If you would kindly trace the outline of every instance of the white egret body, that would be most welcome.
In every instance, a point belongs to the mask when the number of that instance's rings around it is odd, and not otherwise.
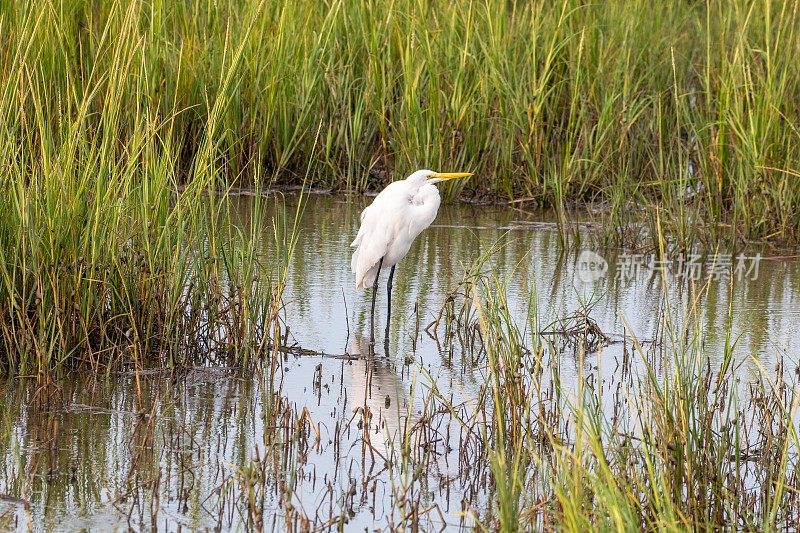
[[[385,267],[392,267],[388,285],[389,297],[391,297],[391,285],[395,265],[406,256],[415,238],[432,223],[436,216],[440,203],[440,194],[434,184],[445,180],[468,177],[471,173],[439,173],[429,170],[418,170],[404,180],[394,182],[387,186],[362,213],[359,231],[351,246],[355,248],[352,258],[351,266],[355,276],[357,288],[376,287],[380,270]],[[373,316],[374,312],[375,291],[373,292]]]

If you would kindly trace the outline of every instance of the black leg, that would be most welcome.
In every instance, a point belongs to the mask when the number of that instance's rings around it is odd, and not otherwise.
[[[385,331],[385,338],[384,342],[385,346],[385,351],[389,352],[388,351],[389,337],[391,314],[391,298],[393,281],[393,277],[395,270],[395,264],[391,268],[387,284],[387,317]]]
[[[372,298],[371,315],[371,332],[370,345],[373,346],[375,337],[374,332],[374,327],[375,307],[377,291],[377,286],[381,268],[382,268],[383,259],[382,257],[378,265],[378,268],[372,290],[373,290]]]

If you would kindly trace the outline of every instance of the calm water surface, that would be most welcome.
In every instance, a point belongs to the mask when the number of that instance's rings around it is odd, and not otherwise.
[[[704,258],[705,266],[690,254],[669,264],[651,263],[650,255],[595,250],[608,263],[606,272],[587,270],[587,244],[565,254],[556,228],[546,216],[533,217],[501,207],[443,205],[436,222],[418,240],[395,274],[392,326],[386,355],[382,346],[386,304],[383,282],[378,296],[378,356],[374,359],[347,357],[368,352],[370,293],[356,290],[349,266],[351,241],[357,230],[358,214],[368,200],[310,196],[302,221],[302,228],[285,296],[288,344],[328,355],[285,356],[272,382],[265,373],[223,368],[195,369],[177,378],[161,373],[115,374],[107,381],[80,374],[60,384],[58,392],[37,396],[34,384],[19,380],[0,382],[0,529],[64,530],[97,529],[173,530],[308,527],[388,528],[400,523],[412,500],[425,527],[471,527],[487,513],[486,490],[455,482],[460,462],[444,444],[458,428],[437,428],[441,451],[426,473],[423,485],[410,483],[412,473],[388,464],[424,410],[432,383],[455,404],[473,402],[487,371],[459,348],[425,332],[464,273],[483,254],[492,251],[484,272],[506,287],[510,307],[520,329],[529,333],[534,323],[542,329],[590,304],[589,314],[614,343],[581,358],[565,353],[556,360],[564,388],[577,387],[578,376],[612,387],[631,334],[646,342],[664,338],[663,317],[668,314],[676,324],[692,323],[713,362],[722,357],[729,323],[738,367],[735,374],[745,382],[782,361],[781,371],[790,376],[797,370],[796,346],[800,343],[800,263],[792,258],[718,255]],[[260,525],[246,522],[251,503],[264,510]],[[251,200],[245,197],[236,201],[245,219]],[[260,485],[251,483],[255,471],[266,481]],[[410,446],[431,446],[415,437]]]

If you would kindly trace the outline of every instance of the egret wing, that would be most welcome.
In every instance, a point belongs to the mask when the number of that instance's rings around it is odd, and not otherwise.
[[[352,244],[356,246],[351,263],[351,267],[356,276],[356,284],[359,289],[373,286],[379,262],[386,255],[391,238],[388,226],[383,223],[381,215],[377,209],[366,211],[358,235]]]
[[[364,288],[371,287],[374,283],[380,261],[387,253],[392,242],[398,221],[403,216],[400,209],[408,196],[405,192],[406,184],[401,181],[389,184],[361,214],[361,223],[358,233],[351,246],[356,247],[351,262],[351,269],[355,274],[357,288]]]
[[[387,186],[361,214],[361,224],[357,235],[352,244],[355,248],[351,262],[351,268],[355,274],[357,287],[364,288],[373,286],[381,258],[385,267],[393,266],[405,256],[417,235],[432,222],[439,204],[438,191],[431,185],[412,189],[404,179]]]

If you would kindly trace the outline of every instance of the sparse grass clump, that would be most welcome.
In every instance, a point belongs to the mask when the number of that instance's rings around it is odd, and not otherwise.
[[[431,381],[431,398],[426,401],[427,428],[441,427],[448,420],[459,428],[460,439],[453,446],[462,468],[447,483],[467,487],[467,494],[479,502],[481,491],[487,491],[491,502],[486,509],[478,505],[471,509],[472,516],[492,531],[543,530],[685,531],[726,529],[752,531],[783,530],[796,520],[800,509],[797,475],[800,449],[796,425],[799,396],[785,369],[788,362],[780,355],[774,368],[765,368],[757,359],[735,360],[733,350],[735,342],[729,331],[723,354],[708,354],[696,320],[682,320],[692,309],[667,309],[661,319],[664,336],[643,346],[629,331],[621,359],[586,350],[586,344],[576,343],[569,348],[541,334],[534,297],[527,324],[509,315],[503,281],[470,275],[456,304],[473,310],[459,315],[470,318],[445,330],[444,344],[453,342],[485,369],[486,383],[471,401],[455,403]],[[465,344],[455,330],[465,330],[478,327],[480,342]],[[561,368],[574,366],[578,374],[562,383]],[[753,378],[742,378],[744,364],[756,370]],[[432,452],[446,454],[444,446]]]

